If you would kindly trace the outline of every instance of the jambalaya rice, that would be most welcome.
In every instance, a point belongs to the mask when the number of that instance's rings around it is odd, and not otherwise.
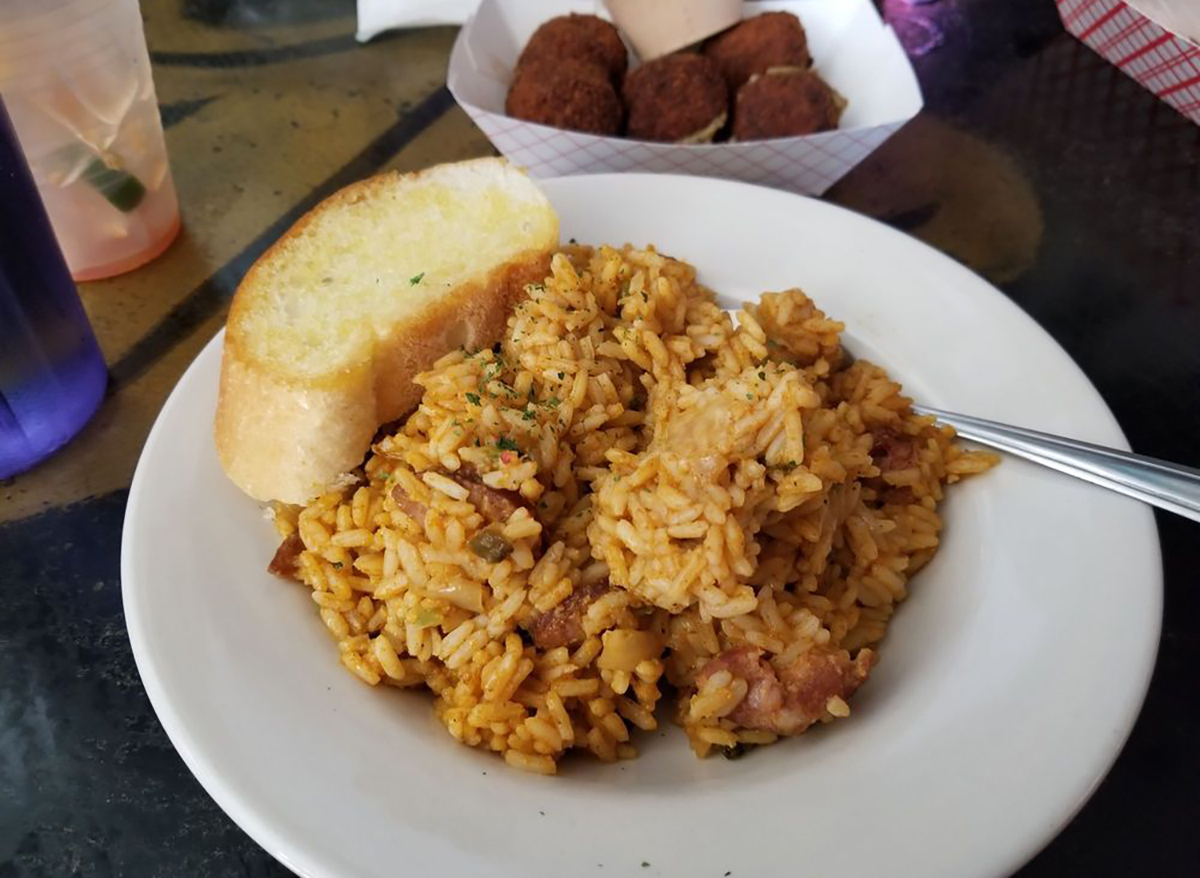
[[[272,566],[306,584],[346,668],[367,684],[432,689],[435,713],[457,741],[499,752],[512,767],[550,774],[569,748],[587,749],[604,761],[634,757],[636,731],[657,728],[656,706],[666,688],[696,754],[734,753],[850,714],[848,700],[876,662],[874,650],[911,578],[938,549],[943,486],[992,466],[994,456],[957,447],[952,431],[913,414],[897,383],[868,361],[851,361],[838,343],[843,324],[828,318],[799,290],[765,294],[731,320],[686,264],[648,249],[571,247],[555,255],[546,283],[530,286],[496,350],[454,351],[416,379],[426,389],[419,407],[398,430],[376,442],[355,483],[322,496],[305,508],[279,507],[274,518],[284,542]]]

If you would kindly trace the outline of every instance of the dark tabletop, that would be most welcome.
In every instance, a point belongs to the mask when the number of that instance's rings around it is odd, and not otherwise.
[[[222,323],[233,288],[248,265],[302,212],[346,183],[386,167],[410,168],[492,152],[487,141],[453,103],[443,84],[453,28],[408,31],[357,46],[350,0],[144,0],[142,7],[186,230],[165,256],[138,272],[80,288],[111,368],[110,393],[99,415],[77,440],[47,463],[0,488],[0,876],[281,876],[289,874],[226,818],[191,776],[162,731],[141,686],[124,629],[118,563],[122,517],[133,468],[153,418],[185,366]],[[961,260],[1001,288],[1068,349],[1110,404],[1136,451],[1200,467],[1200,129],[1066,34],[1050,0],[880,0],[909,51],[925,91],[926,109],[826,196],[899,227]],[[1019,874],[1024,876],[1200,875],[1200,526],[1159,514],[1166,586],[1163,638],[1146,705],[1117,764],[1078,817]],[[1121,552],[1111,545],[1080,546],[1080,551]]]

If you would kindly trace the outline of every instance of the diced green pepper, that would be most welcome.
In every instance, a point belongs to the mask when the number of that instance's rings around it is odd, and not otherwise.
[[[508,557],[513,552],[513,546],[507,539],[500,534],[488,531],[483,531],[470,540],[469,545],[473,552],[482,559],[496,564]]]

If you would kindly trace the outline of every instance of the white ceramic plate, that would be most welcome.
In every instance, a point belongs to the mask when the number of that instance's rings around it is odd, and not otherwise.
[[[734,760],[696,760],[675,728],[639,740],[640,759],[613,766],[573,757],[555,779],[518,773],[494,757],[456,744],[432,716],[429,695],[369,689],[345,672],[304,588],[279,582],[264,571],[277,542],[260,509],[223,477],[210,439],[221,349],[219,336],[203,351],[174,390],[146,444],[129,497],[122,551],[123,596],[131,642],[147,692],[169,736],[189,767],[221,807],[262,846],[296,872],[313,876],[479,875],[560,878],[565,875],[780,876],[994,876],[1013,871],[1050,839],[1082,804],[1114,760],[1138,713],[1153,664],[1161,618],[1161,564],[1152,514],[1134,502],[1013,459],[950,492],[944,546],[895,618],[870,684],[854,697],[852,718]],[[672,176],[615,175],[557,179],[543,185],[563,217],[563,236],[594,243],[655,242],[662,251],[698,265],[701,279],[735,303],[766,290],[802,285],[828,313],[846,321],[851,349],[886,365],[914,396],[929,404],[1125,448],[1123,435],[1095,389],[1054,341],[996,290],[951,260],[896,231],[825,203],[743,184]]]

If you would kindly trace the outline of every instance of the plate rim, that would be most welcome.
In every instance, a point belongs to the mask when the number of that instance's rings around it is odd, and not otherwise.
[[[214,760],[206,757],[175,708],[150,649],[143,614],[137,598],[134,530],[149,478],[147,459],[177,406],[183,405],[191,388],[210,359],[219,357],[225,330],[222,326],[192,360],[169,393],[143,445],[130,487],[122,529],[120,557],[121,591],[126,627],[138,672],[155,714],[187,768],[228,817],[279,862],[299,876],[343,875],[347,865],[328,853],[330,849],[302,843],[271,823],[270,816],[249,805],[217,768]],[[819,210],[831,210],[872,226],[904,246],[924,251],[945,269],[971,277],[982,296],[986,287],[991,298],[1050,342],[1066,367],[1091,388],[1124,449],[1130,448],[1123,429],[1103,395],[1067,350],[1036,319],[985,278],[929,244],[866,215],[820,199],[741,181],[673,174],[635,173],[576,174],[538,181],[553,203],[557,187],[600,186],[617,180],[624,184],[711,186],[735,192],[748,188],[781,200],[801,199]],[[992,861],[995,868],[978,874],[1003,875],[1018,870],[1040,852],[1074,819],[1109,773],[1124,748],[1143,709],[1161,645],[1164,587],[1161,539],[1152,509],[1145,507],[1140,511],[1148,529],[1152,580],[1141,586],[1149,602],[1152,636],[1126,710],[1114,720],[1119,733],[1109,736],[1103,760],[1098,759],[1089,782],[1060,807],[1057,821],[1048,821],[1042,833],[1029,833],[1022,844],[1013,843],[1005,862]]]

